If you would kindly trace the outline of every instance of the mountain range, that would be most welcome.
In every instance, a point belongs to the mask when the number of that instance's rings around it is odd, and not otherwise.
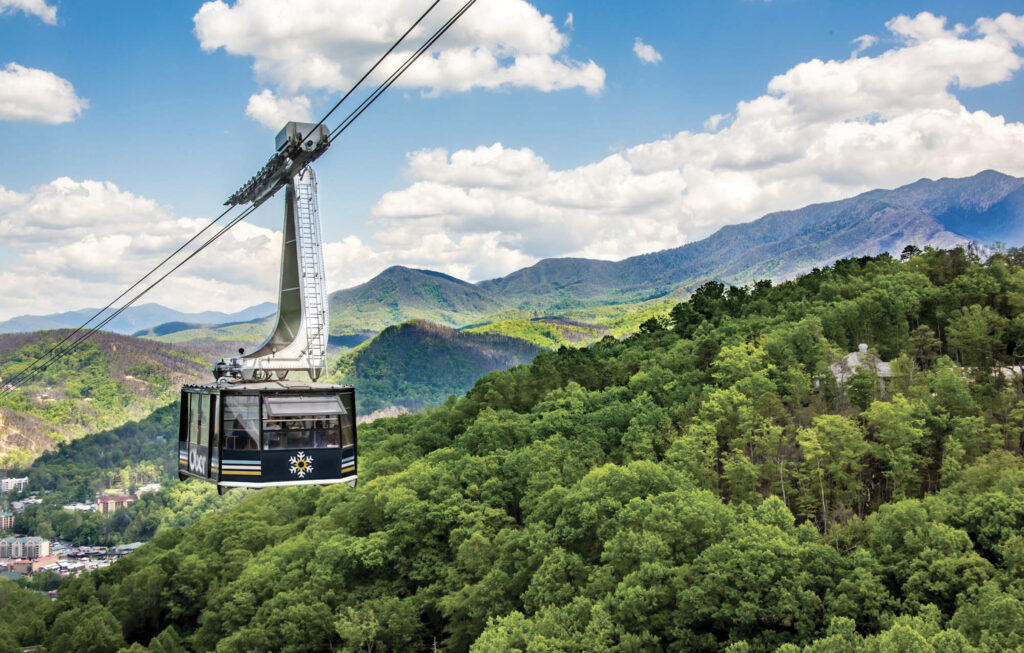
[[[843,258],[878,254],[885,251],[897,254],[906,246],[946,248],[975,241],[1017,244],[1024,242],[1024,180],[989,170],[969,178],[957,179],[921,180],[894,190],[873,190],[848,199],[769,214],[753,222],[723,227],[708,238],[683,246],[613,262],[567,258],[545,259],[530,267],[477,285],[521,307],[557,307],[563,305],[608,303],[657,297],[682,286],[692,286],[711,278],[735,285],[765,278],[781,281]]]
[[[905,246],[945,248],[976,242],[1024,245],[1024,180],[989,170],[968,178],[923,180],[892,190],[872,190],[848,199],[769,214],[752,222],[724,227],[707,238],[683,246],[615,261],[574,258],[551,258],[499,278],[472,284],[435,272],[393,266],[367,283],[331,295],[332,333],[421,318],[457,327],[479,323],[484,315],[510,309],[531,310],[543,314],[559,314],[567,310],[656,299],[688,290],[711,278],[737,285],[764,278],[781,281],[841,259],[889,252],[898,255]]]
[[[662,315],[706,279],[742,284],[759,278],[786,279],[841,258],[899,252],[907,245],[943,248],[975,241],[1021,244],[1024,239],[1024,180],[989,171],[965,179],[922,180],[893,190],[874,190],[849,199],[770,214],[754,222],[726,227],[700,242],[613,262],[574,258],[547,259],[506,276],[474,284],[434,271],[393,266],[364,284],[330,294],[332,345],[349,348],[375,338],[335,361],[333,379],[359,384],[362,412],[398,406],[414,410],[441,402],[450,394],[461,394],[483,373],[530,361],[537,350],[588,344],[608,335],[618,337],[635,332],[642,321]],[[132,403],[150,408],[174,398],[174,388],[184,377],[205,378],[209,361],[266,336],[275,305],[266,303],[235,313],[182,313],[154,304],[132,307],[110,325],[143,337],[122,342],[98,340],[97,359],[79,358],[0,411],[0,456],[14,447],[35,454],[59,442],[139,416],[125,407]],[[63,324],[78,325],[94,312],[89,309],[48,316],[25,316],[0,323],[0,331],[50,329]],[[28,361],[40,344],[22,334],[0,338],[0,376],[12,374],[19,356]],[[138,356],[127,342],[187,343],[186,347],[143,348]],[[100,405],[92,396],[120,396],[124,404]],[[68,421],[58,408],[66,405],[76,418]]]
[[[897,254],[906,246],[946,248],[971,242],[1024,244],[1024,179],[989,170],[967,178],[924,179],[892,190],[872,190],[851,198],[768,214],[749,223],[726,226],[705,239],[678,247],[616,261],[575,258],[550,258],[502,277],[473,284],[439,272],[393,266],[366,283],[330,294],[331,332],[335,338],[350,338],[349,347],[391,325],[418,318],[457,328],[523,315],[503,315],[509,311],[533,311],[532,317],[559,315],[569,310],[658,299],[672,293],[680,296],[709,278],[736,285],[763,278],[783,280],[843,258],[878,254],[885,251]],[[274,304],[266,303],[232,314],[207,313],[184,314],[153,304],[130,308],[111,324],[111,330],[129,333],[150,329],[145,335],[152,337],[176,335],[176,341],[207,338],[259,339],[267,329],[255,319],[274,313]],[[94,311],[86,310],[47,316],[23,316],[0,323],[0,332],[76,326]],[[210,335],[209,324],[252,322]]]

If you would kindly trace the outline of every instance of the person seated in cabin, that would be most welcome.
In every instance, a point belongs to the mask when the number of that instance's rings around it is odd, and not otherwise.
[[[265,421],[264,426],[264,449],[267,450],[281,448],[281,423],[274,421]]]
[[[294,420],[287,423],[284,441],[286,447],[291,449],[310,447],[310,434],[301,420]]]

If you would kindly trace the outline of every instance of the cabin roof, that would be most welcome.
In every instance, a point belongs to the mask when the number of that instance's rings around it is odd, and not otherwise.
[[[352,389],[352,386],[311,382],[291,381],[255,381],[249,382],[229,380],[224,377],[221,381],[204,384],[186,384],[183,388],[197,388],[209,390],[225,390],[240,391],[283,392],[306,391],[314,390],[319,391],[332,391]]]

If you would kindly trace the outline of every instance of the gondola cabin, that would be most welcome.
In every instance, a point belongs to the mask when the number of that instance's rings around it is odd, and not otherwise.
[[[311,484],[356,483],[356,423],[354,389],[348,386],[280,381],[248,382],[221,382],[182,387],[179,435],[179,477],[183,480],[190,476],[216,483],[221,491],[232,486],[251,488]]]

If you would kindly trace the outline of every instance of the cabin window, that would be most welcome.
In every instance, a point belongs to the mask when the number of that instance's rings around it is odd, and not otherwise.
[[[269,418],[264,420],[264,449],[273,449],[338,448],[341,442],[341,429],[339,423],[338,416],[307,416],[303,418],[294,417],[273,419]]]
[[[340,416],[341,438],[342,446],[352,446],[355,442],[355,411],[353,403],[354,396],[350,393],[340,395],[346,414]]]
[[[264,409],[265,417],[274,418],[279,418],[345,414],[346,411],[337,395],[296,395],[286,396],[265,396],[264,401]]]
[[[189,433],[188,440],[190,444],[199,444],[199,436],[201,428],[200,405],[201,395],[194,393],[189,395]]]
[[[348,419],[344,408],[336,395],[324,395],[322,396],[287,396],[265,397],[263,407],[263,435],[264,449],[338,448],[342,442],[342,422]]]
[[[259,450],[259,398],[255,395],[223,395],[223,426],[222,430],[225,440],[225,449],[234,450]]]
[[[208,447],[210,442],[211,408],[212,395],[199,395],[199,432],[198,445]]]

